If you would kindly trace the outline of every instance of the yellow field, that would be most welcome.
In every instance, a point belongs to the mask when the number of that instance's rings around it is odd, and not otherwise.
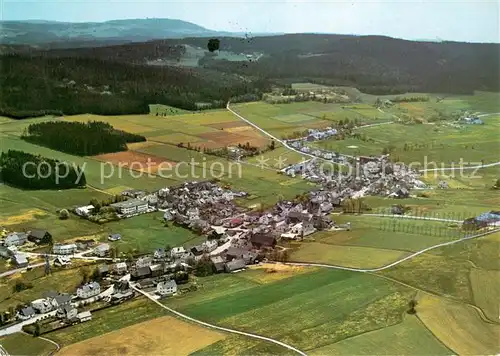
[[[174,120],[185,121],[191,124],[198,125],[202,125],[235,121],[240,120],[229,112],[225,110],[221,110],[219,111],[210,111],[192,114],[176,115]]]
[[[118,195],[122,192],[126,190],[132,189],[130,187],[124,186],[115,186],[117,187],[110,188],[105,190],[106,193],[113,195]]]
[[[453,351],[460,355],[487,355],[498,354],[500,351],[499,339],[500,341],[500,325],[485,322],[479,315],[478,311],[471,307],[466,305],[452,302],[445,299],[429,295],[423,295],[418,299],[417,314],[422,321],[431,332],[442,342]]]
[[[170,144],[177,144],[182,143],[187,146],[187,143],[194,143],[198,142],[205,141],[203,138],[182,133],[173,133],[166,135],[149,137],[149,140],[154,141]]]
[[[471,269],[470,278],[474,299],[475,305],[482,309],[483,311],[490,320],[499,322],[500,300],[500,271],[477,269]]]
[[[291,277],[300,274],[311,272],[315,270],[316,268],[298,266],[292,266],[288,265],[280,264],[263,263],[258,265],[251,265],[248,270],[239,275],[261,284],[271,283],[277,281]]]
[[[105,122],[111,124],[114,128],[126,131],[132,133],[137,133],[146,132],[152,129],[141,124],[141,120],[142,121],[149,117],[149,115],[132,115],[110,116],[104,116],[89,114],[83,114],[81,115],[68,116],[63,119],[69,121],[78,121],[82,122],[95,121],[100,121]]]
[[[65,347],[58,354],[64,356],[87,355],[187,355],[225,338],[225,335],[185,322],[169,316],[165,316],[118,330],[96,337]]]
[[[155,142],[145,141],[146,142],[128,143],[127,146],[129,150],[136,150],[143,149],[148,147],[155,146],[159,145],[159,144]]]
[[[31,210],[26,210],[21,214],[2,218],[2,225],[7,226],[20,224],[34,220],[35,220],[37,215],[47,215],[47,212],[44,211],[39,209],[29,209]]]
[[[367,247],[349,246],[333,245],[314,242],[306,242],[301,244],[299,248],[292,253],[291,259],[294,261],[324,263],[348,267],[363,268],[372,268],[379,267],[397,260],[405,255],[405,253],[398,251],[373,248]]]

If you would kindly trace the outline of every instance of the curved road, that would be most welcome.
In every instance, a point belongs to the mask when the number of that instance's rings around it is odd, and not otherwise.
[[[325,264],[315,263],[286,262],[285,264],[289,265],[304,266],[321,267],[344,270],[359,272],[376,272],[388,269],[408,260],[412,258],[434,249],[455,244],[464,241],[481,237],[497,232],[500,232],[500,228],[492,230],[482,233],[443,243],[432,246],[411,254],[401,259],[381,267],[364,269],[362,268],[353,268],[341,266]]]
[[[230,333],[242,335],[256,339],[267,341],[276,344],[301,355],[306,356],[306,353],[294,347],[280,341],[267,337],[255,334],[244,332],[237,330],[226,328],[204,322],[193,318],[179,312],[164,305],[157,301],[154,297],[140,289],[136,288],[134,285],[130,284],[133,289],[142,294],[166,310],[178,316],[179,317],[201,325],[214,329],[219,330]]]
[[[305,156],[307,156],[314,159],[317,158],[316,156],[303,152],[294,148],[290,146],[284,141],[271,134],[245,118],[236,112],[232,110],[229,106],[229,101],[226,106],[226,109],[243,121],[249,125],[253,127],[267,136],[278,142],[288,149],[295,152]]]

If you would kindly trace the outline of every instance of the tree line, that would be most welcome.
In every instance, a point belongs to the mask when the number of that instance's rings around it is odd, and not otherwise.
[[[149,114],[149,104],[162,104],[189,110],[199,110],[199,103],[209,103],[211,108],[223,107],[231,97],[243,101],[258,97],[270,88],[268,82],[258,78],[249,79],[233,74],[195,68],[183,68],[167,66],[153,66],[87,57],[53,57],[38,55],[0,54],[0,115],[18,119],[48,115],[70,115],[86,113],[104,115]]]
[[[78,166],[32,154],[26,152],[14,150],[9,150],[0,154],[0,179],[3,183],[25,189],[67,189],[81,187],[85,187],[86,183],[85,174]]]
[[[62,121],[50,121],[48,122],[34,123],[29,125],[21,137],[25,140],[39,145],[46,146],[59,151],[80,156],[86,156],[127,150],[127,143],[147,141],[144,136],[138,135],[115,129],[108,123],[96,121],[91,121],[87,123]]]

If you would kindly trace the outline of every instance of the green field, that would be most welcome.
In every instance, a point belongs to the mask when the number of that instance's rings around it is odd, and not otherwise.
[[[399,287],[382,279],[367,275],[342,271],[335,271],[323,269],[266,284],[254,284],[252,287],[247,279],[243,285],[237,282],[235,291],[228,286],[223,290],[216,288],[202,289],[204,297],[182,296],[168,299],[165,303],[180,310],[193,317],[212,322],[273,337],[308,351],[340,340],[372,330],[398,323],[402,320],[402,315],[413,292],[403,287]],[[239,278],[245,271],[232,277],[226,277],[232,279]]]
[[[0,338],[0,345],[11,355],[39,356],[45,356],[50,355],[56,350],[56,346],[44,340],[22,333],[16,333],[11,335]]]
[[[316,349],[311,353],[314,355],[373,355],[375,351],[378,355],[450,355],[451,351],[436,339],[428,329],[414,316],[406,316],[401,323],[381,329],[370,332],[341,341],[340,342]]]

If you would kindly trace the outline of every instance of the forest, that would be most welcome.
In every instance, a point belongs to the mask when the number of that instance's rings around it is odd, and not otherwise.
[[[56,160],[51,159],[17,150],[9,150],[0,154],[0,181],[6,184],[25,189],[67,189],[81,187],[85,187],[86,183],[85,175],[80,167]]]
[[[269,82],[258,78],[251,79],[228,73],[223,73],[212,70],[148,66],[101,59],[76,57],[54,58],[14,54],[0,55],[0,113],[4,116],[21,119],[25,117],[42,116],[47,112],[68,115],[87,113],[105,115],[138,114],[147,114],[151,103],[168,105],[189,110],[197,110],[199,103],[209,103],[213,107],[223,107],[231,97],[252,94],[260,96],[262,92],[269,90]]]
[[[115,129],[108,123],[96,121],[92,121],[87,123],[59,121],[52,121],[30,124],[22,135],[22,139],[40,145],[48,147],[63,152],[80,156],[88,156],[123,151],[127,151],[127,143],[140,142],[147,141],[144,136],[138,135]]]

